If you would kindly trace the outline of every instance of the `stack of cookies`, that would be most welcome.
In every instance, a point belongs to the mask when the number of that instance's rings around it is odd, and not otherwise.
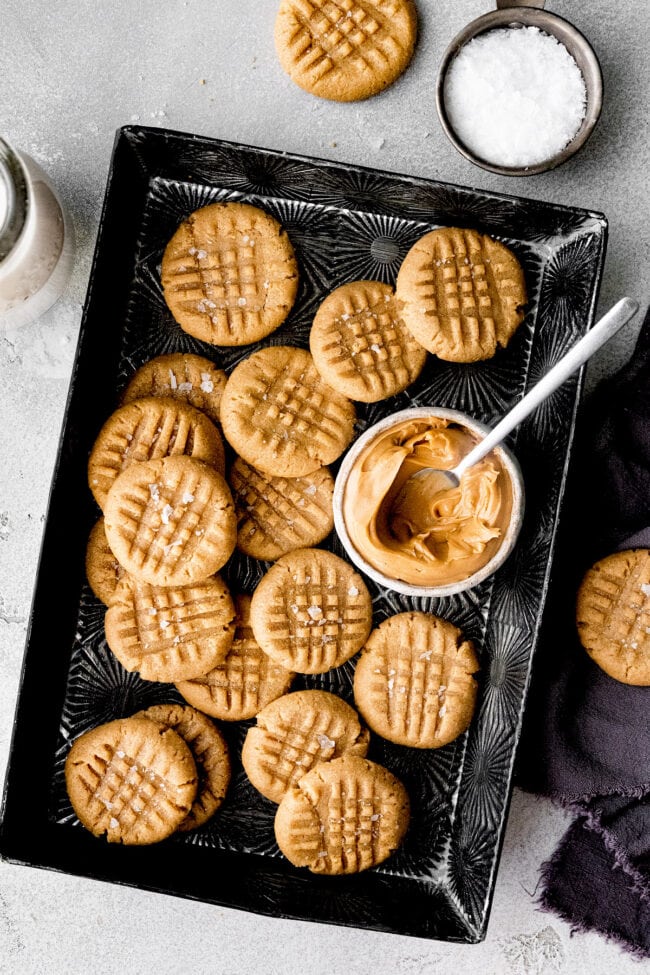
[[[226,747],[213,721],[257,720],[246,735],[241,762],[252,784],[277,807],[275,838],[290,861],[318,873],[349,873],[379,864],[400,844],[409,820],[409,801],[403,786],[389,771],[366,759],[371,732],[403,746],[440,748],[467,729],[476,703],[478,661],[473,647],[453,624],[422,612],[400,613],[373,630],[372,600],[363,578],[344,560],[318,546],[332,530],[333,465],[354,438],[355,402],[374,403],[404,391],[422,373],[429,349],[441,357],[475,359],[490,355],[514,333],[526,297],[520,268],[506,247],[470,231],[438,231],[428,235],[406,257],[396,288],[374,281],[351,281],[327,295],[314,319],[309,350],[273,344],[242,358],[228,377],[208,359],[186,354],[163,355],[139,368],[124,391],[121,405],[105,423],[89,456],[88,483],[103,514],[90,534],[85,565],[95,595],[106,604],[106,641],[123,667],[147,680],[173,684],[187,704],[162,706],[97,728],[75,741],[65,766],[69,793],[80,821],[95,833],[121,843],[148,843],[204,823],[224,798],[230,768]],[[162,282],[168,306],[183,329],[214,345],[244,345],[266,337],[287,318],[297,292],[298,269],[291,243],[283,228],[266,212],[246,204],[216,203],[188,216],[163,253]],[[314,689],[289,693],[295,674],[318,675],[343,665],[360,653],[354,680],[354,700],[359,713],[335,695]],[[230,590],[218,574],[235,551],[272,563],[252,594]]]

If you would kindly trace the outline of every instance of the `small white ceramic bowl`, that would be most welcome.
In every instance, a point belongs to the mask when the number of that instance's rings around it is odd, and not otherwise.
[[[512,489],[512,512],[508,528],[498,549],[488,563],[465,580],[442,586],[418,586],[387,576],[368,563],[353,545],[347,530],[343,515],[343,500],[348,479],[354,464],[368,444],[391,427],[412,420],[432,418],[443,418],[459,424],[480,438],[486,435],[490,428],[460,411],[432,406],[406,409],[390,416],[375,424],[359,437],[347,452],[336,478],[333,501],[335,528],[339,538],[349,557],[356,567],[383,587],[414,597],[442,597],[456,594],[475,587],[495,572],[503,563],[514,547],[523,521],[524,509],[524,485],[520,467],[512,452],[502,445],[494,450],[510,478]]]

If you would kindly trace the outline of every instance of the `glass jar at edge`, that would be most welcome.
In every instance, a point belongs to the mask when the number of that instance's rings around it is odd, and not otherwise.
[[[61,295],[69,278],[72,267],[73,239],[70,223],[46,174],[30,157],[14,149],[0,137],[0,329],[8,329],[31,323],[47,311]]]

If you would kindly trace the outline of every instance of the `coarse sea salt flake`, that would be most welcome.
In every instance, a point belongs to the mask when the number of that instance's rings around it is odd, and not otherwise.
[[[193,388],[193,384],[190,382],[183,382],[178,385],[178,391],[180,392],[187,393],[191,392]]]
[[[160,624],[160,628],[164,630],[165,629],[169,627],[170,623],[170,622],[166,620],[161,620],[159,626]]]
[[[450,65],[445,78],[444,101],[451,126],[462,143],[475,154],[488,162],[507,167],[525,167],[545,162],[566,147],[577,133],[585,116],[587,99],[585,82],[578,66],[566,47],[554,37],[536,27],[522,27],[487,31],[465,44]]]
[[[644,595],[649,596],[650,596],[650,584],[645,583],[641,585],[641,590]]]
[[[188,504],[194,502],[195,496],[189,492],[185,491],[182,496],[182,504]]]
[[[314,605],[307,607],[307,611],[312,620],[318,620],[322,619],[323,615],[323,611],[321,607]]]
[[[173,513],[173,509],[171,505],[166,504],[163,509],[161,513],[161,520],[164,525],[168,525],[170,521],[170,518]]]
[[[201,383],[200,387],[203,392],[209,393],[213,392],[214,388],[214,384],[210,377],[210,373],[201,373]]]
[[[155,502],[160,502],[160,496],[159,492],[160,488],[159,484],[153,483],[154,484],[149,484],[149,488],[151,500]]]
[[[351,597],[355,597],[359,595],[359,591],[357,587],[353,586],[351,586],[348,590],[348,595]]]

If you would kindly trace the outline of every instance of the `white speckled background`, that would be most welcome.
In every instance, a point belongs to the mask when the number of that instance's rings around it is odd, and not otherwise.
[[[488,0],[418,0],[421,22],[420,42],[412,67],[394,87],[370,102],[344,105],[317,101],[296,88],[278,67],[271,40],[277,0],[120,0],[110,5],[69,0],[4,0],[0,16],[0,132],[47,168],[71,213],[78,242],[75,272],[63,299],[41,321],[20,331],[0,333],[0,453],[3,471],[0,492],[0,779],[4,774],[44,515],[114,133],[118,125],[139,122],[602,210],[610,219],[610,244],[601,295],[601,311],[626,293],[647,304],[650,275],[650,237],[647,194],[650,159],[648,121],[650,7],[645,3],[612,3],[605,0],[551,0],[550,8],[572,20],[591,40],[603,65],[606,94],[602,121],[582,153],[557,172],[521,180],[493,176],[469,165],[445,140],[435,115],[434,92],[437,64],[450,38],[469,20],[491,9]],[[467,967],[479,975],[601,975],[637,973],[644,967],[596,935],[572,935],[568,925],[534,906],[539,864],[550,855],[566,825],[566,816],[548,803],[515,790],[487,940],[480,946],[454,946],[355,930],[276,920],[0,863],[0,972],[111,975],[119,971],[229,975],[367,975],[455,975]],[[624,362],[633,346],[638,321],[591,364],[589,383]]]

